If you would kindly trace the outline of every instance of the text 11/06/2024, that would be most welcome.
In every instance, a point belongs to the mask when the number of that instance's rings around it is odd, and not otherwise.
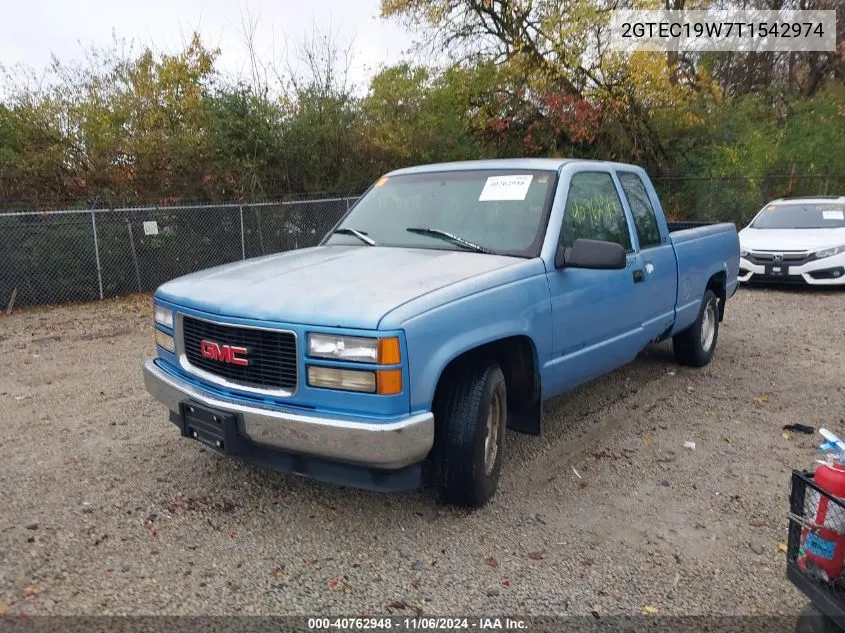
[[[462,630],[525,630],[529,627],[526,622],[518,618],[502,617],[419,617],[322,617],[308,618],[307,625],[308,630],[403,630],[420,631],[424,630],[437,631]]]

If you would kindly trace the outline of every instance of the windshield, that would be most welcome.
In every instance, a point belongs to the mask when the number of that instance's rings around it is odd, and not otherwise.
[[[845,205],[837,202],[825,203],[812,202],[800,203],[794,203],[771,204],[761,211],[750,226],[755,229],[811,229],[840,228],[845,227]]]
[[[537,257],[542,245],[557,172],[536,170],[453,170],[383,177],[359,200],[337,229],[352,229],[365,235],[379,246],[392,246],[484,252],[525,257]],[[332,245],[368,245],[347,231],[330,236],[324,243]],[[476,248],[468,247],[444,233],[458,238]]]

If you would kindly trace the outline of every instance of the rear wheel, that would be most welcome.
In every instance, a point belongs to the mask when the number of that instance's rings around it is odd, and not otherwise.
[[[439,395],[435,410],[436,433],[434,455],[435,476],[440,495],[445,502],[468,507],[478,507],[483,505],[495,494],[501,469],[507,416],[507,392],[504,376],[498,364],[492,363],[482,365],[468,364],[451,372],[444,379],[443,393]]]
[[[693,325],[673,337],[673,348],[676,360],[680,364],[698,367],[702,367],[708,364],[714,355],[718,336],[719,324],[719,308],[718,299],[713,291],[708,289],[705,293],[700,308],[699,314]]]

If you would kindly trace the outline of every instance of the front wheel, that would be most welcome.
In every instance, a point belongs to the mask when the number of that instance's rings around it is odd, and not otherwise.
[[[495,494],[502,464],[507,414],[507,391],[504,376],[498,364],[492,362],[484,365],[469,364],[452,372],[445,378],[444,391],[439,396],[435,411],[436,430],[434,456],[435,475],[441,498],[448,503],[469,507],[481,507]]]
[[[690,327],[673,337],[673,348],[676,360],[679,364],[697,367],[702,367],[708,364],[714,355],[718,336],[719,324],[719,308],[718,299],[712,290],[707,290],[702,300],[699,314],[696,320]]]

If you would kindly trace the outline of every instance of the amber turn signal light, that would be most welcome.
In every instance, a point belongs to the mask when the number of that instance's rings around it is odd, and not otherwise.
[[[402,369],[391,369],[389,370],[379,370],[377,373],[377,393],[381,395],[395,395],[402,392]]]
[[[401,363],[399,340],[396,336],[392,338],[383,338],[378,340],[378,364],[385,365],[395,365]]]

